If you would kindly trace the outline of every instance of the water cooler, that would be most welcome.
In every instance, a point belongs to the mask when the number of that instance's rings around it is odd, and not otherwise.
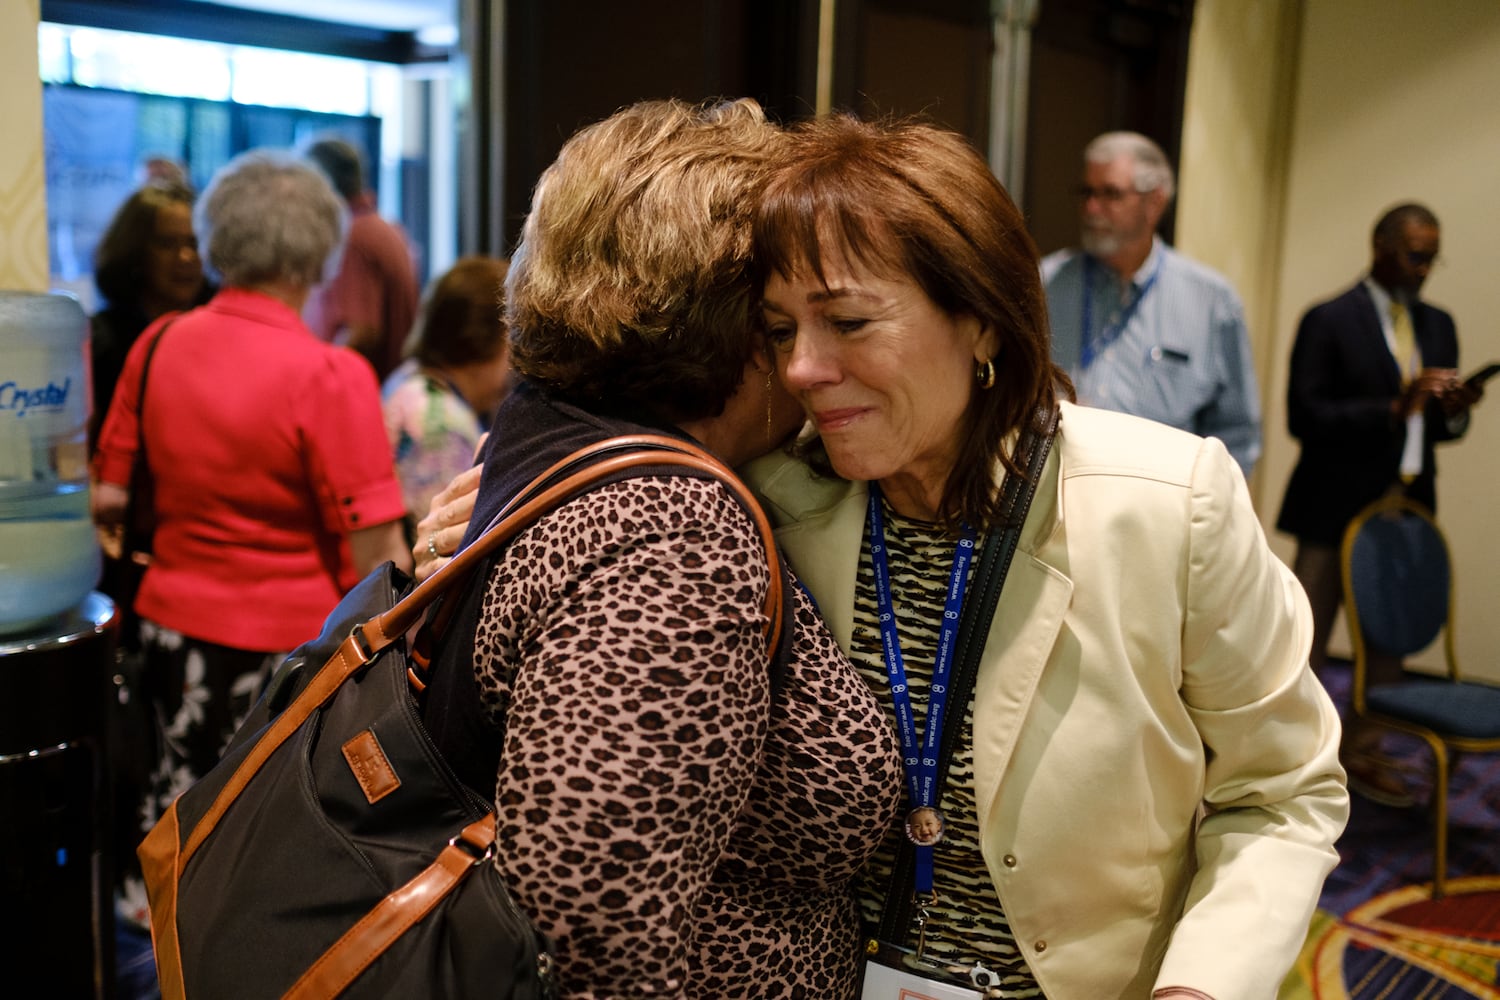
[[[114,945],[108,732],[118,613],[112,602],[93,591],[101,562],[89,517],[86,441],[89,398],[85,359],[88,322],[77,302],[68,296],[0,292],[0,966],[8,983],[33,982],[49,997],[113,997]]]

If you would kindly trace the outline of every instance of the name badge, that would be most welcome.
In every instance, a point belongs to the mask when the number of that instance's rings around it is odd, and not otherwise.
[[[925,978],[906,970],[893,968],[867,960],[861,1000],[982,1000],[983,994],[977,990]]]

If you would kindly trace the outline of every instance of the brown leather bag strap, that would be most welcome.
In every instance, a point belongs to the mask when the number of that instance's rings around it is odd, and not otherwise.
[[[471,824],[452,840],[433,863],[404,885],[387,896],[351,928],[312,965],[284,995],[283,1000],[322,1000],[338,996],[403,934],[423,918],[464,880],[477,866],[493,858],[495,813],[489,813],[482,819]]]
[[[588,485],[638,465],[672,465],[695,469],[721,481],[739,496],[743,506],[755,520],[770,562],[773,580],[764,605],[768,621],[775,623],[781,599],[779,564],[771,525],[746,485],[732,471],[708,451],[684,439],[645,434],[617,436],[580,449],[543,472],[504,509],[482,535],[394,607],[361,628],[374,653],[411,628],[441,591],[448,589],[454,577],[467,576],[517,532],[502,533],[497,530],[514,515],[527,524]],[[543,486],[562,471],[586,463],[587,468],[543,490]],[[775,648],[777,635],[769,636],[770,648]]]
[[[746,486],[725,465],[707,451],[683,439],[642,435],[612,438],[580,450],[537,477],[517,498],[525,502],[510,507],[471,545],[387,611],[354,628],[336,652],[248,752],[184,843],[177,861],[179,873],[262,766],[287,739],[352,676],[416,623],[428,606],[455,583],[466,578],[490,554],[548,512],[602,480],[635,466],[678,467],[698,470],[719,479],[738,494],[754,518],[765,545],[771,574],[766,601],[768,650],[778,648],[782,626],[782,574],[770,524]],[[548,481],[558,473],[581,462],[589,464],[550,486]],[[595,461],[598,455],[622,449],[619,454]]]
[[[717,459],[697,446],[683,439],[651,434],[617,435],[578,449],[546,469],[497,512],[483,533],[470,544],[469,549],[484,547],[472,557],[458,551],[441,572],[449,581],[442,587],[446,592],[463,589],[448,574],[453,563],[463,564],[456,572],[461,576],[475,573],[487,557],[493,554],[494,546],[485,544],[484,537],[513,510],[525,503],[543,486],[569,469],[583,465],[607,453],[620,453],[631,450],[657,449],[698,455],[717,465]],[[459,602],[451,601],[438,605],[417,637],[413,651],[422,669],[407,671],[414,690],[419,693],[426,688],[427,644],[433,636],[442,636]],[[759,520],[759,526],[768,539],[770,529],[757,503],[748,507]],[[715,473],[733,487],[739,480],[725,467],[720,467]],[[749,494],[740,489],[742,498]],[[437,603],[435,598],[428,605]]]

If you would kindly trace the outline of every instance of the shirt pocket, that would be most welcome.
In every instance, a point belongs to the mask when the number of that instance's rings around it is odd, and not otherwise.
[[[1203,359],[1201,353],[1196,354],[1180,346],[1158,344],[1149,349],[1145,358],[1141,415],[1185,430],[1196,431],[1199,414],[1213,404],[1218,392],[1217,382],[1201,367]]]

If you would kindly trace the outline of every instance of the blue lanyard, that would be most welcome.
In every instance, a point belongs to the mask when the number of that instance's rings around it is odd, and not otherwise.
[[[951,670],[976,533],[966,525],[956,546],[932,676],[925,730],[920,748],[917,743],[917,734],[893,607],[880,492],[876,483],[869,483],[869,536],[878,614],[888,683],[894,704],[911,809],[937,806],[937,763]],[[930,893],[933,885],[933,847],[918,845],[915,849],[916,868],[915,888],[918,893]]]
[[[1118,322],[1101,330],[1097,338],[1092,335],[1092,287],[1094,279],[1094,259],[1085,253],[1083,266],[1082,329],[1080,367],[1085,369],[1090,366],[1096,355],[1108,347],[1127,326],[1142,301],[1155,284],[1161,268],[1160,258],[1149,277],[1122,312]]]

